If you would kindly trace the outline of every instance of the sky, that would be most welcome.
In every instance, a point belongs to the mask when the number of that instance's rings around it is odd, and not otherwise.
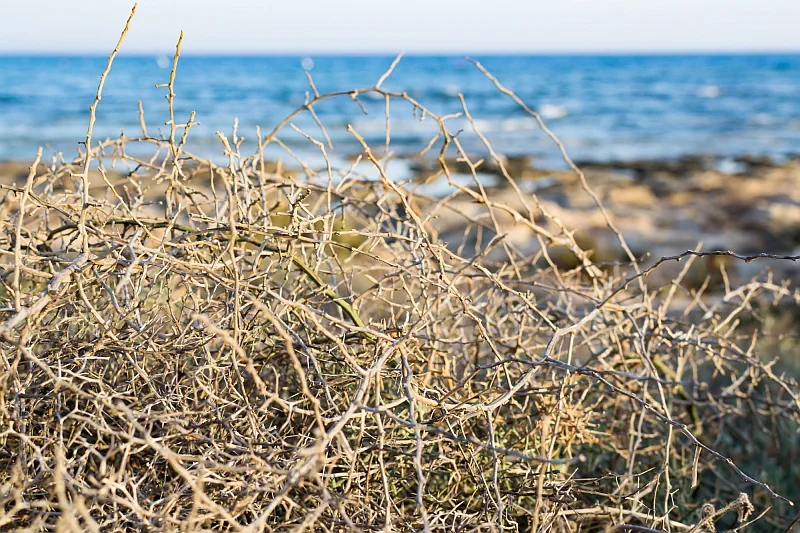
[[[183,54],[285,54],[340,53],[597,53],[739,52],[800,51],[800,0],[313,0],[141,0],[122,53],[167,53],[174,48],[180,30],[185,30]],[[134,2],[123,0],[0,0],[0,53],[108,54],[113,48]]]

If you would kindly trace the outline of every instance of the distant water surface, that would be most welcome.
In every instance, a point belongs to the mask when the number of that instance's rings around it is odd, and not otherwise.
[[[603,161],[640,158],[670,158],[688,154],[784,156],[800,152],[800,55],[700,56],[494,56],[477,58],[504,84],[541,113],[575,159]],[[216,131],[231,135],[234,119],[239,118],[239,134],[252,142],[258,124],[264,134],[303,102],[309,88],[305,73],[308,68],[320,93],[373,86],[394,57],[184,57],[180,58],[175,89],[176,121],[184,123],[193,109],[201,125],[191,128],[188,148],[206,156],[222,154]],[[106,57],[23,57],[0,57],[0,160],[30,160],[41,143],[49,156],[59,150],[72,157],[86,129],[88,113]],[[458,57],[404,57],[383,88],[407,92],[435,113],[448,114],[462,110],[457,95],[462,92],[477,123],[499,151],[512,155],[531,154],[548,163],[557,160],[557,151],[536,125],[513,101],[499,93],[473,65]],[[142,101],[150,135],[168,132],[165,90],[153,87],[168,80],[171,57],[119,56],[114,64],[98,110],[95,140],[118,135],[123,127],[128,137],[140,135],[137,101]],[[361,97],[370,112],[366,117],[348,97],[323,102],[317,109],[336,147],[334,154],[343,157],[359,150],[346,130],[348,122],[373,145],[382,146],[385,130],[383,100]],[[436,131],[434,122],[416,120],[409,105],[393,102],[391,127],[392,149],[401,153],[421,149]],[[279,137],[301,156],[319,154],[318,149],[288,127]],[[292,122],[304,131],[322,140],[319,130],[307,113]],[[467,149],[481,151],[476,136],[463,135]],[[453,132],[468,124],[453,122]]]

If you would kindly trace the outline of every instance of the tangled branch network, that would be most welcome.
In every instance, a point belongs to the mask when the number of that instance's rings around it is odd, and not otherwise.
[[[710,531],[718,519],[745,528],[751,513],[775,526],[788,515],[788,496],[768,486],[774,479],[756,458],[784,434],[795,435],[800,400],[796,382],[780,374],[759,348],[765,310],[797,302],[797,295],[766,272],[713,298],[682,283],[704,252],[693,251],[646,266],[633,254],[586,178],[539,116],[477,62],[477,68],[550,136],[617,238],[622,260],[598,264],[570,230],[523,189],[459,96],[460,115],[441,116],[407,94],[382,89],[400,57],[373,87],[319,95],[310,76],[308,101],[258,140],[256,153],[244,155],[241,136],[217,134],[226,163],[201,158],[187,150],[194,113],[181,125],[173,107],[180,41],[167,85],[168,133],[151,136],[140,106],[141,135],[95,141],[92,131],[106,78],[128,26],[102,75],[79,158],[41,164],[41,149],[25,183],[3,186],[0,305],[0,528],[4,531],[583,531]],[[372,147],[352,125],[347,128],[360,152],[347,166],[336,165],[320,107],[335,99],[352,100],[355,114],[367,94],[386,103],[386,141]],[[390,105],[398,101],[437,130],[414,157],[434,159],[437,169],[421,179],[391,179]],[[281,137],[291,131],[301,134],[325,162],[318,168],[299,160],[293,169],[265,157],[266,148],[279,146],[293,162],[297,157]],[[480,167],[496,164],[510,193],[499,200],[481,180]],[[652,273],[683,259],[677,275],[654,285]],[[303,132],[291,122],[302,113],[313,116],[319,132]],[[512,228],[536,244],[534,252],[520,250],[508,237]],[[468,135],[480,141],[487,156],[476,159],[461,143]],[[459,226],[462,238],[444,242],[442,221]],[[426,183],[445,183],[445,194],[424,194]],[[453,160],[467,170],[467,182],[454,177]],[[575,259],[569,268],[555,260],[555,252]]]

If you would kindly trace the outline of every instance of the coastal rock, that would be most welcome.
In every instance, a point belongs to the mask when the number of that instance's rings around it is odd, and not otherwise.
[[[0,184],[9,185],[23,186],[29,173],[31,163],[16,162],[13,161],[9,162],[0,162]],[[41,172],[45,170],[45,163],[40,163],[39,167],[36,171]]]
[[[658,199],[649,187],[645,185],[634,185],[632,186],[615,188],[608,191],[608,200],[616,205],[620,204],[635,207],[648,208],[652,207],[657,203]]]
[[[714,162],[714,158],[703,156],[687,156],[677,159],[636,160],[616,162],[604,162],[588,161],[577,163],[579,167],[586,169],[623,170],[634,172],[638,181],[644,181],[659,173],[665,173],[675,176],[684,176],[711,168]]]
[[[704,192],[715,191],[724,189],[734,182],[734,181],[730,175],[714,171],[706,171],[697,174],[693,180],[696,185],[696,190]]]

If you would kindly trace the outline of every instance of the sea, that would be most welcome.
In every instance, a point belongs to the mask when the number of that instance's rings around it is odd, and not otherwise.
[[[499,81],[540,114],[575,160],[608,162],[638,159],[671,159],[693,154],[733,158],[745,155],[785,158],[800,153],[800,55],[635,55],[475,56]],[[203,157],[225,159],[218,132],[232,140],[235,126],[243,154],[255,150],[257,126],[263,136],[314,95],[307,74],[320,94],[374,86],[395,58],[391,56],[186,56],[180,57],[174,82],[176,123],[185,124],[194,110],[197,124],[188,131],[187,149]],[[47,158],[59,153],[73,158],[86,134],[91,104],[107,57],[0,56],[0,160],[31,160],[41,145]],[[543,166],[559,166],[558,149],[527,113],[463,56],[405,56],[383,83],[384,89],[408,94],[436,115],[450,115],[448,126],[470,152],[481,153],[487,149],[463,116],[461,94],[475,123],[497,152],[512,156],[528,155]],[[149,136],[169,135],[166,88],[156,86],[168,82],[173,57],[119,55],[108,75],[97,111],[94,139],[141,136],[138,105],[141,100]],[[325,153],[343,162],[361,150],[348,128],[348,124],[372,146],[383,148],[386,134],[385,100],[372,94],[360,94],[359,105],[348,94],[318,102],[314,108],[334,147]],[[429,117],[423,120],[410,104],[396,98],[390,102],[390,150],[400,156],[418,153],[436,135],[437,125]],[[326,144],[323,133],[308,111],[301,112],[277,135],[288,150],[272,145],[268,157],[320,159],[321,147],[304,135]]]

